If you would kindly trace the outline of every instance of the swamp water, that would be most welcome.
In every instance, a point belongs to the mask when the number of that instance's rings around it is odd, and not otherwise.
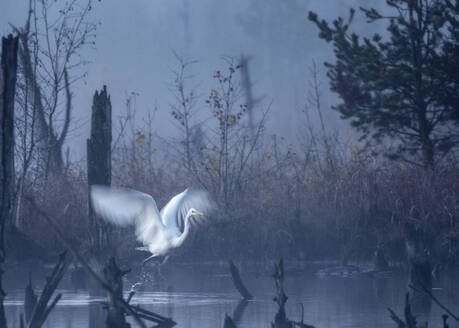
[[[168,263],[163,267],[161,272],[168,280],[154,285],[155,278],[145,279],[145,275],[134,272],[128,275],[125,285],[127,293],[132,284],[141,281],[142,284],[130,304],[139,304],[146,309],[171,318],[177,323],[177,327],[189,328],[193,327],[206,328],[222,327],[222,323],[226,313],[239,320],[238,327],[268,328],[278,308],[272,300],[275,292],[274,282],[271,276],[271,266],[260,268],[241,267],[241,275],[248,288],[255,297],[253,301],[241,303],[239,294],[234,287],[226,264],[184,264]],[[330,328],[341,327],[396,327],[389,317],[387,307],[391,308],[398,314],[402,316],[407,282],[406,274],[400,273],[376,277],[366,274],[355,275],[348,277],[328,275],[324,278],[315,273],[323,266],[304,263],[290,271],[287,263],[284,289],[289,298],[287,304],[287,314],[290,319],[297,321],[301,320],[302,304],[304,308],[304,322],[318,327]],[[102,304],[104,297],[90,297],[87,291],[75,289],[67,275],[62,282],[57,292],[64,294],[43,327],[81,328],[86,327],[96,328],[104,327],[105,311]],[[23,310],[24,288],[29,272],[33,272],[34,288],[41,287],[46,273],[50,268],[15,266],[7,269],[5,276],[5,288],[8,294],[5,305],[9,327],[19,327],[19,316]],[[434,294],[454,312],[459,313],[459,307],[456,280],[446,277],[434,283]],[[435,303],[424,302],[421,307],[413,304],[414,311],[419,315],[419,321],[429,319],[429,327],[441,327],[441,316],[443,312]],[[455,323],[450,318],[450,326],[455,327]]]

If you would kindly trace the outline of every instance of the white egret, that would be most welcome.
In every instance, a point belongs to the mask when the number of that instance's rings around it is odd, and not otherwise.
[[[141,248],[149,251],[152,255],[143,261],[144,264],[149,260],[159,256],[165,256],[164,263],[172,252],[180,247],[184,242],[189,234],[191,225],[199,220],[197,216],[204,218],[204,211],[212,210],[213,204],[207,192],[200,190],[186,190],[172,198],[159,212],[155,201],[149,194],[129,189],[96,185],[92,185],[91,190],[91,199],[93,208],[97,214],[108,221],[121,226],[134,225],[136,237],[145,247]],[[201,210],[199,212],[195,207]]]

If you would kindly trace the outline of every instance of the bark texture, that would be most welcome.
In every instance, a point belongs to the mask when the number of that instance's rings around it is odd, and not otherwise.
[[[8,38],[2,38],[2,50],[0,70],[0,328],[6,327],[6,320],[3,302],[6,295],[2,287],[3,264],[5,260],[5,228],[11,223],[13,211],[14,177],[14,100],[16,84],[18,42],[18,38],[9,34]]]
[[[91,186],[95,184],[104,185],[111,185],[111,152],[112,130],[112,113],[110,97],[107,92],[106,86],[104,86],[102,91],[95,93],[93,100],[91,124],[91,135],[87,142],[87,168],[89,191]],[[91,203],[89,201],[89,227],[92,237],[93,249],[98,253],[108,242],[108,232],[109,226],[104,222],[98,219],[93,210]]]

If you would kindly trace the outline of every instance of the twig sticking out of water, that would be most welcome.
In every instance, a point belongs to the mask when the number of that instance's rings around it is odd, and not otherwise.
[[[239,292],[243,298],[245,300],[249,300],[253,299],[253,297],[244,284],[240,276],[239,270],[238,269],[235,265],[232,260],[228,261],[231,274],[234,285]]]

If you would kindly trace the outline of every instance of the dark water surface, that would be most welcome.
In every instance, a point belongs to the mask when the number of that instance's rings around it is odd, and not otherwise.
[[[168,263],[163,267],[161,272],[167,281],[162,280],[152,273],[155,269],[150,267],[146,273],[132,272],[124,285],[128,291],[134,282],[142,282],[141,288],[131,302],[168,317],[172,317],[179,327],[194,327],[207,328],[221,327],[225,313],[241,318],[237,327],[269,327],[277,309],[272,300],[275,291],[270,266],[262,265],[241,265],[243,279],[256,299],[245,304],[239,302],[241,298],[233,286],[226,264],[182,264]],[[353,277],[320,277],[315,274],[320,267],[314,264],[297,264],[294,269],[292,264],[286,264],[285,291],[289,298],[287,304],[287,313],[290,319],[300,320],[301,314],[300,302],[304,307],[304,321],[317,327],[395,327],[388,314],[387,307],[394,309],[398,314],[402,314],[407,283],[406,275],[402,273],[378,277],[374,277],[364,274]],[[101,304],[105,297],[90,297],[87,291],[74,289],[67,276],[57,291],[64,295],[45,323],[45,327],[79,328],[84,327],[104,327],[105,310]],[[15,266],[7,269],[5,284],[8,294],[6,304],[6,308],[9,327],[19,327],[19,317],[23,309],[24,287],[29,271],[33,272],[35,285],[41,288],[47,268],[37,266],[31,267]],[[435,295],[455,312],[459,312],[455,280],[445,278],[434,283]],[[420,305],[414,300],[414,311],[420,315],[419,320],[429,319],[429,327],[441,327],[441,312],[437,305],[424,302]]]

